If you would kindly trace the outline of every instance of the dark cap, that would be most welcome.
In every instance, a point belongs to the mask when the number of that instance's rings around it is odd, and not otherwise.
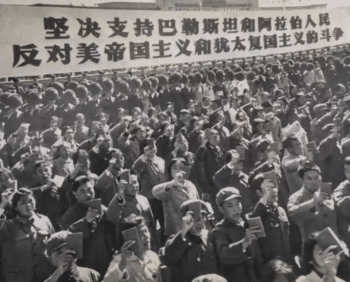
[[[51,254],[63,246],[67,244],[67,240],[68,234],[71,234],[67,231],[60,231],[58,232],[53,234],[49,239],[47,243],[47,252],[48,256],[51,256]]]
[[[183,217],[188,211],[191,211],[191,204],[197,202],[201,203],[201,212],[208,214],[210,213],[208,208],[205,202],[201,200],[195,199],[190,199],[192,200],[188,200],[182,203],[180,207],[180,211]]]
[[[155,140],[152,138],[147,138],[146,140],[146,144],[145,148],[148,147],[150,148],[154,148],[155,146]]]
[[[242,196],[240,194],[239,190],[233,187],[227,187],[222,189],[217,193],[216,198],[216,203],[219,207],[220,206],[225,202],[232,199],[237,198],[242,198]]]

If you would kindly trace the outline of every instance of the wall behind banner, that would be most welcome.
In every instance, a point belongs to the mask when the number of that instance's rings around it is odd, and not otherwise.
[[[279,53],[294,52],[350,43],[350,34],[349,7],[324,10],[267,11],[233,12],[214,12],[204,11],[200,12],[134,11],[19,6],[0,5],[0,56],[1,60],[0,77],[41,75],[51,73],[79,72],[89,70],[111,69],[214,60],[219,60],[250,56],[256,56]]]

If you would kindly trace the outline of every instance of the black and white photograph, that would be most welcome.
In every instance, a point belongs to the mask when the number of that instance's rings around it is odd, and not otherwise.
[[[350,281],[350,0],[0,0],[0,188],[0,282],[340,282]]]

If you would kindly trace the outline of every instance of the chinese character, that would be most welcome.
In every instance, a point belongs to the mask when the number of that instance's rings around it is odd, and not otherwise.
[[[242,49],[243,51],[247,48],[241,43],[246,40],[244,39],[240,39],[239,35],[238,37],[237,35],[235,40],[232,40],[230,41],[235,43],[235,45],[233,51],[237,50],[241,51]]]
[[[79,64],[85,63],[86,61],[90,60],[95,63],[98,63],[100,59],[97,57],[100,57],[100,53],[99,55],[97,48],[99,47],[95,43],[91,43],[91,44],[87,46],[88,45],[84,43],[80,43],[78,47],[77,46],[78,52],[77,58],[83,58],[83,59]]]
[[[108,37],[113,37],[118,35],[125,38],[128,36],[128,32],[124,32],[124,30],[126,27],[127,21],[120,21],[120,19],[116,17],[115,16],[114,21],[107,21],[108,25],[109,23],[109,28],[111,28],[114,32],[113,34]]]
[[[311,15],[309,13],[307,20],[307,22],[305,28],[307,28],[310,23],[313,28],[314,26],[315,28],[316,24],[311,18]]]
[[[237,27],[237,18],[224,18],[223,26],[224,24],[223,32],[232,33],[236,33],[238,32]]]
[[[126,49],[123,43],[121,44],[116,43],[118,42],[114,42],[111,44],[107,44],[105,47],[104,53],[108,55],[107,56],[108,61],[112,61],[115,62],[120,61],[124,59],[124,53]]]
[[[218,20],[220,19],[204,19],[203,22],[204,26],[203,31],[203,33],[207,33],[211,34],[216,33],[217,35],[218,31],[218,24],[219,26]]]
[[[179,52],[175,57],[176,57],[182,54],[187,55],[185,56],[190,56],[192,52],[188,50],[187,49],[189,45],[190,41],[187,39],[184,41],[180,39],[179,39],[177,43],[176,41],[176,44],[180,51]]]
[[[294,45],[300,44],[303,45],[305,44],[305,41],[302,39],[304,34],[303,32],[295,32],[294,34],[296,41],[296,43]]]
[[[250,46],[249,51],[254,50],[261,50],[262,48],[261,44],[260,43],[260,37],[262,36],[251,36],[247,39],[250,41]]]
[[[39,51],[35,49],[37,46],[33,44],[27,44],[29,45],[21,46],[17,45],[13,45],[14,58],[13,67],[14,67],[18,64],[21,57],[24,59],[24,62],[17,66],[20,67],[25,66],[29,64],[34,66],[38,66],[41,64],[41,60],[35,59],[35,58],[39,52]]]
[[[241,31],[244,32],[254,32],[255,30],[255,20],[253,19],[248,18],[244,18],[241,22],[242,27]]]
[[[47,30],[53,30],[51,31],[47,31],[46,34],[49,35],[54,35],[45,37],[45,39],[67,39],[70,37],[69,35],[65,36],[61,36],[66,33],[69,28],[69,27],[64,24],[68,21],[65,17],[60,18],[62,19],[50,17],[48,18],[44,18],[44,29]]]
[[[154,28],[153,23],[148,20],[150,19],[145,19],[145,20],[143,23],[138,17],[136,21],[134,24],[136,27],[134,28],[136,37],[137,36],[140,36],[142,32],[143,35],[150,36],[152,35],[152,32]]]
[[[291,29],[301,29],[302,27],[302,20],[298,17],[300,16],[293,17],[295,16],[292,16],[290,21],[291,27]]]
[[[172,36],[176,35],[177,31],[176,26],[176,22],[174,19],[170,20],[164,20],[160,19],[158,20],[159,28],[159,35],[162,36]]]
[[[187,34],[185,35],[189,35],[198,34],[199,32],[199,23],[195,18],[191,19],[187,18],[184,18],[182,22],[182,33]]]
[[[323,13],[325,14],[320,13],[319,16],[319,25],[322,26],[324,24],[328,26],[330,25],[330,23],[329,14],[327,13]]]
[[[289,47],[293,45],[291,44],[287,44],[290,43],[291,37],[291,35],[286,35],[288,34],[284,33],[280,36],[279,37],[279,42],[282,43],[278,46],[281,47]]]
[[[318,33],[312,30],[313,31],[308,31],[306,35],[307,40],[307,44],[316,43],[318,42]]]
[[[264,48],[266,49],[273,48],[277,48],[277,35],[275,34],[273,35],[269,35],[271,36],[264,35]]]
[[[130,42],[130,59],[132,60],[146,58],[144,59],[149,59],[150,55],[149,50],[149,43],[147,40],[146,42],[138,43]]]
[[[159,56],[153,56],[153,58],[162,58],[171,57],[171,54],[167,55],[165,55],[165,52],[170,50],[169,49],[171,48],[167,47],[171,45],[171,43],[164,43],[164,41],[163,40],[159,40],[159,44],[152,44],[152,46],[157,47],[158,47],[158,49],[154,49],[155,52],[159,52]]]
[[[57,62],[58,60],[58,55],[60,58],[62,63],[65,65],[70,63],[70,52],[72,49],[69,44],[64,44],[64,48],[61,49],[58,45],[44,47],[47,49],[50,56],[47,62],[54,61],[52,62]]]
[[[333,37],[336,39],[334,40],[338,40],[344,33],[341,28],[336,28],[338,27],[334,28],[333,33]]]
[[[92,22],[91,18],[86,18],[86,23],[79,19],[77,19],[81,25],[80,29],[79,30],[78,35],[84,38],[91,34],[97,38],[99,38],[100,35],[101,34],[96,31],[102,30],[101,29],[96,21]]]
[[[328,28],[326,29],[321,31],[321,36],[323,37],[320,37],[320,40],[323,40],[324,39],[328,41],[329,42],[331,38],[330,32]]]
[[[260,33],[265,27],[268,30],[266,31],[271,31],[271,18],[267,18],[259,17],[258,20],[258,29]]]
[[[286,21],[287,21],[285,17],[277,17],[275,21],[276,22],[275,25],[276,30],[286,30]]]
[[[228,45],[229,40],[225,38],[221,37],[222,38],[216,38],[214,42],[214,47],[215,53],[221,53],[222,51],[227,52],[228,52],[230,51],[230,47]]]
[[[195,54],[200,55],[202,55],[202,53],[206,55],[207,54],[211,54],[211,41],[209,40],[199,39],[194,43],[195,47]]]

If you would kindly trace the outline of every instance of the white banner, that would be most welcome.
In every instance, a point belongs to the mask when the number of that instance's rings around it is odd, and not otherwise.
[[[87,71],[105,69],[113,69],[190,62],[227,59],[299,51],[336,45],[350,42],[350,25],[348,8],[321,10],[272,11],[203,12],[147,11],[130,11],[78,8],[37,7],[0,5],[0,56],[1,60],[0,77],[41,75],[46,74]]]

